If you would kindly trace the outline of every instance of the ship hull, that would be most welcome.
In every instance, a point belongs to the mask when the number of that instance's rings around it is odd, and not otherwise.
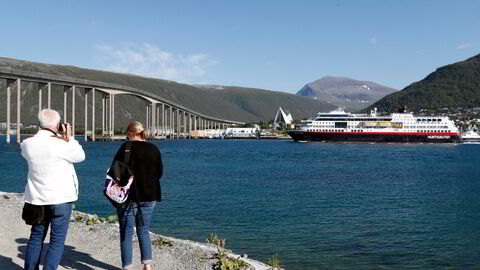
[[[460,143],[462,141],[459,135],[454,133],[444,134],[443,133],[437,134],[407,133],[396,133],[392,132],[388,133],[372,133],[336,132],[327,133],[323,132],[311,132],[299,130],[288,131],[288,135],[296,142],[301,141],[337,142],[341,142],[346,143],[350,142],[359,143]]]
[[[480,143],[480,138],[462,138],[462,141],[465,143]]]

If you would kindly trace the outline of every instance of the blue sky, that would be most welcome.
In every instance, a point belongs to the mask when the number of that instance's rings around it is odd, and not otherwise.
[[[82,67],[130,73],[188,83],[245,86],[296,93],[305,84],[325,76],[341,76],[371,81],[399,89],[423,78],[438,67],[466,59],[480,53],[480,1],[403,0],[399,1],[319,1],[294,0],[190,1],[85,1],[2,1],[0,21],[0,56],[46,63],[73,65]]]

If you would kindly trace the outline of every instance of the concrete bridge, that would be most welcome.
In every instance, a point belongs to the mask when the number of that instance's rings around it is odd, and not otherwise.
[[[16,90],[16,141],[20,144],[21,108],[21,86],[26,83],[38,83],[37,93],[38,97],[38,109],[51,108],[52,85],[60,85],[63,89],[63,93],[52,93],[56,95],[63,95],[63,122],[69,122],[72,126],[72,132],[75,132],[76,123],[75,118],[76,114],[80,113],[75,107],[75,97],[79,90],[84,96],[84,124],[83,122],[85,142],[89,133],[92,141],[96,140],[95,131],[99,124],[95,123],[96,110],[95,103],[100,97],[102,106],[101,111],[102,116],[101,131],[102,137],[114,137],[115,121],[114,115],[115,107],[115,97],[119,95],[127,95],[145,101],[145,122],[147,131],[151,134],[171,138],[190,137],[192,131],[210,129],[223,129],[229,126],[243,123],[204,115],[158,96],[140,89],[126,86],[95,81],[48,74],[0,67],[0,79],[6,80],[7,112],[7,129],[6,142],[10,144],[11,104],[11,96],[12,90]],[[47,92],[47,98],[46,102],[42,100],[43,91]],[[90,117],[88,105],[90,97],[91,107]],[[70,101],[67,99],[70,92]]]

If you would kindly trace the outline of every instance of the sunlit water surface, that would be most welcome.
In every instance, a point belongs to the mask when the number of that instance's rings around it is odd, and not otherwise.
[[[227,247],[240,254],[246,253],[252,258],[265,261],[276,253],[285,269],[461,269],[480,268],[480,145],[416,145],[296,143],[285,141],[179,140],[154,142],[161,150],[166,171],[162,179],[163,201],[156,207],[152,230],[160,234],[203,242],[211,232],[227,239]],[[80,197],[76,205],[77,210],[111,216],[114,211],[102,194],[104,173],[121,142],[97,142],[83,144],[87,157],[86,161],[75,166],[80,182]],[[27,168],[16,144],[0,143],[0,191],[23,192],[26,180]]]

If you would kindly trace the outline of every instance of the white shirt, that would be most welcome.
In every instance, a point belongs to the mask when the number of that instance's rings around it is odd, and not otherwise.
[[[27,183],[25,187],[24,200],[29,203],[36,205],[50,205],[76,201],[78,198],[78,179],[73,164],[74,163],[82,162],[85,158],[85,153],[79,143],[72,136],[68,142],[61,139],[53,137],[53,133],[46,130],[39,130],[35,136],[24,140],[21,144],[21,154],[26,159],[29,169]]]

